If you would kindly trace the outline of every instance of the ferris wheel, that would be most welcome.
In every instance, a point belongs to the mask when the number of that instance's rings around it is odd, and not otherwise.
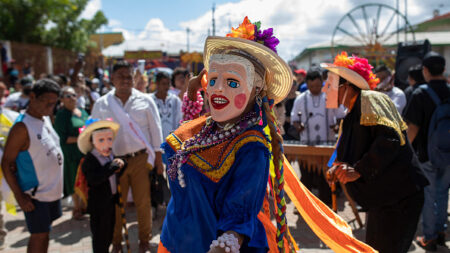
[[[395,45],[402,41],[415,41],[415,36],[414,31],[407,19],[405,15],[401,13],[396,9],[388,5],[371,3],[361,5],[354,8],[342,17],[337,24],[333,32],[331,46],[333,53],[336,48],[348,46],[373,47],[382,47],[382,45]]]

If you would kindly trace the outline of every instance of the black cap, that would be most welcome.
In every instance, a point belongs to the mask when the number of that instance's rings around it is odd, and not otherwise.
[[[433,51],[427,53],[423,59],[422,65],[425,67],[430,68],[428,69],[432,68],[437,65],[441,66],[445,66],[445,58],[441,55]]]

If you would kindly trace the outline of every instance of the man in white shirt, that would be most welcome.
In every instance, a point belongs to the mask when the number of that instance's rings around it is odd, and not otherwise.
[[[333,145],[336,140],[335,136],[336,132],[333,130],[337,122],[337,118],[344,118],[344,109],[327,109],[325,105],[325,93],[321,92],[322,86],[322,78],[319,71],[314,70],[308,72],[306,76],[306,81],[308,89],[295,99],[292,111],[291,112],[291,124],[296,127],[300,134],[300,140],[302,144],[309,145]],[[300,111],[301,117],[299,114]]]
[[[151,238],[151,220],[149,169],[155,168],[159,174],[163,173],[162,155],[160,146],[162,142],[161,121],[155,103],[148,95],[144,94],[133,88],[132,68],[130,64],[124,61],[120,61],[114,65],[111,80],[115,88],[102,97],[98,99],[94,105],[92,112],[92,117],[102,119],[111,118],[121,125],[114,143],[113,150],[114,155],[125,160],[129,164],[120,179],[120,183],[122,191],[122,199],[127,199],[129,187],[131,187],[133,199],[136,205],[139,233],[139,252],[149,252],[149,241]],[[116,221],[113,242],[113,252],[121,252],[122,228],[120,210],[116,210]]]
[[[163,137],[164,139],[172,132],[178,128],[182,119],[182,114],[181,107],[182,103],[180,99],[175,95],[168,92],[170,87],[170,78],[168,74],[164,72],[159,72],[156,76],[156,92],[150,95],[155,102],[157,106],[161,120],[162,126]]]
[[[379,91],[389,96],[394,103],[396,107],[401,115],[407,103],[406,97],[403,91],[399,88],[394,86],[394,77],[386,66],[382,65],[375,69],[375,75],[380,79],[380,83],[378,85],[375,90]]]

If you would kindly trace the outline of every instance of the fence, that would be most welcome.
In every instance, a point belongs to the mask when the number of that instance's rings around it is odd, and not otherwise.
[[[6,48],[8,60],[14,59],[16,63],[16,67],[20,73],[19,77],[22,77],[22,68],[28,64],[32,67],[34,74],[34,78],[38,79],[41,74],[64,74],[68,75],[71,68],[73,67],[78,55],[77,53],[66,49],[48,47],[43,45],[35,44],[31,44],[12,41],[0,41],[4,48]],[[90,52],[85,55],[86,64],[84,68],[84,74],[88,76],[93,74],[93,70],[96,63],[101,62],[102,59],[98,53]],[[0,71],[0,79],[4,78],[5,74]]]

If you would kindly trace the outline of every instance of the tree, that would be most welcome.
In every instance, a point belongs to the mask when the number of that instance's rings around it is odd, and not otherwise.
[[[90,21],[79,17],[87,5],[88,0],[0,0],[0,39],[11,40],[22,42],[41,44],[68,49],[80,52],[86,51],[89,41],[89,36],[94,33],[100,27],[108,22],[102,11],[98,11]]]

